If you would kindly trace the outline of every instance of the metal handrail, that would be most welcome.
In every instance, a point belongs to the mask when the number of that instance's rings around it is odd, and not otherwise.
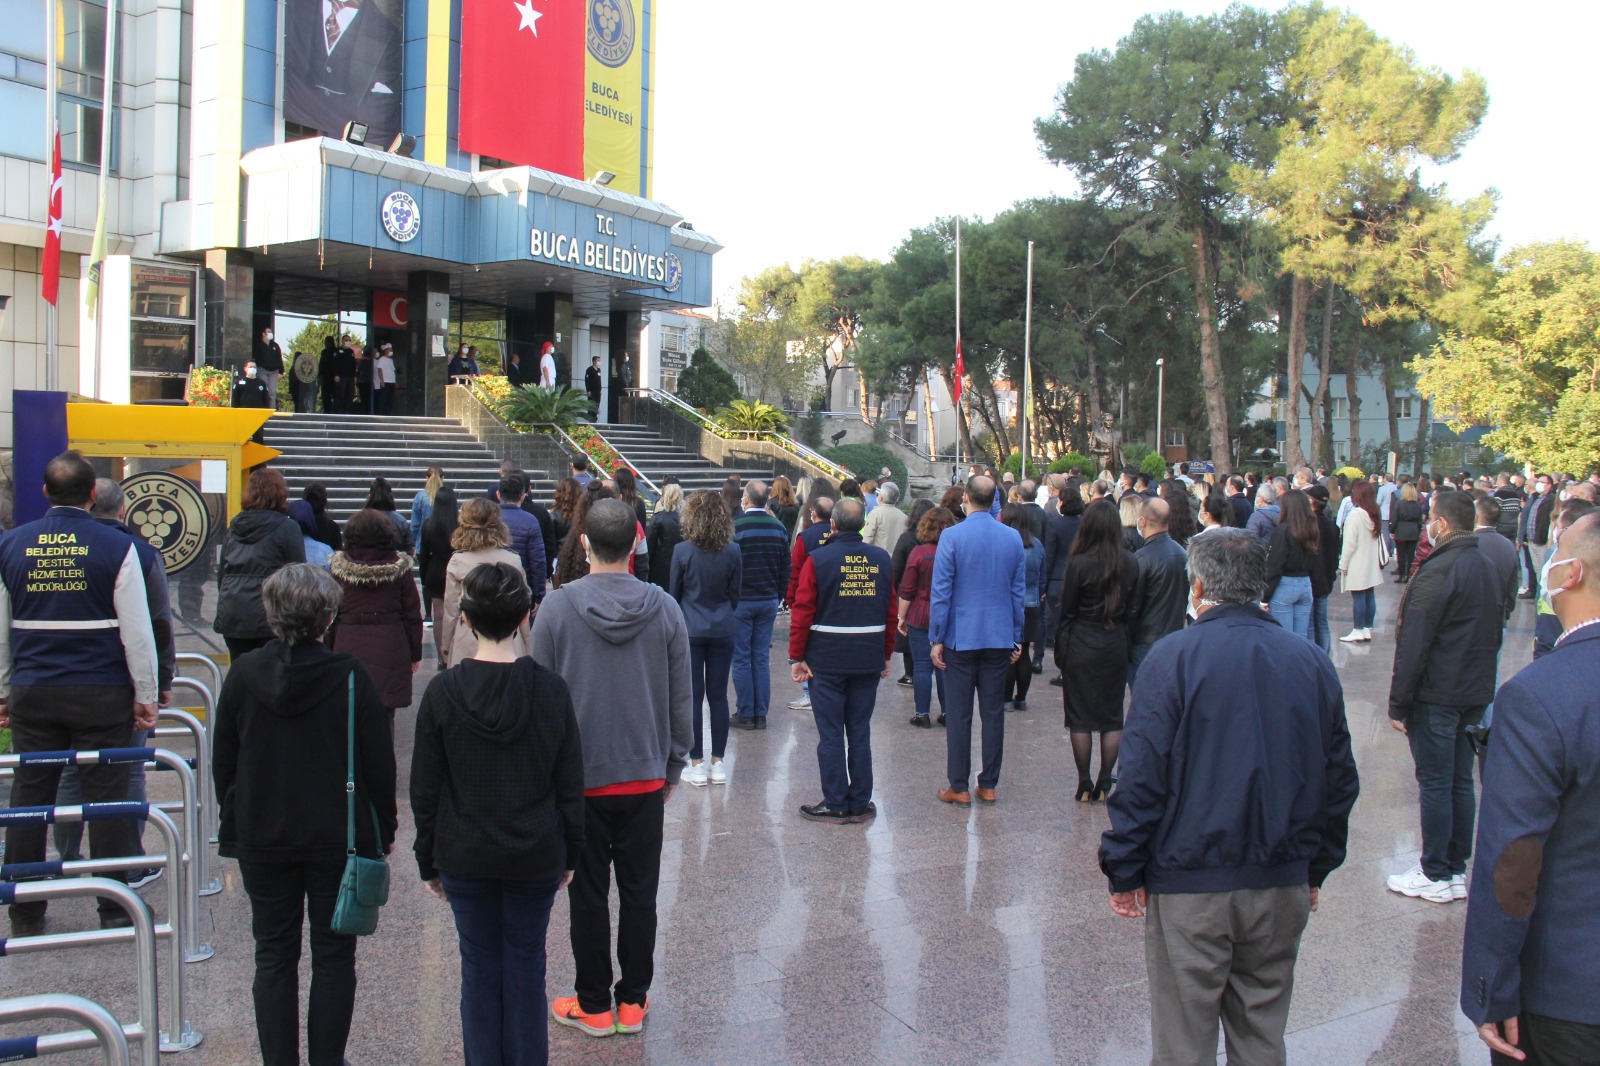
[[[840,478],[853,478],[852,472],[824,457],[803,443],[778,433],[765,431],[735,430],[724,426],[709,416],[691,407],[675,395],[650,387],[637,387],[629,391],[666,406],[679,408],[683,414],[724,439],[748,439],[771,443],[820,467]]]
[[[180,664],[190,664],[206,666],[211,672],[214,682],[212,692],[219,693],[223,682],[223,671],[216,661],[209,656],[199,653],[192,653],[180,652],[175,657],[175,661]],[[178,683],[175,679],[174,684]]]
[[[178,677],[173,680],[174,689],[181,687],[188,688],[200,695],[205,716],[203,720],[182,708],[162,708],[158,710],[158,720],[163,717],[178,721],[197,737],[196,772],[200,779],[202,813],[206,838],[211,843],[217,843],[220,817],[215,791],[215,783],[210,771],[210,733],[217,709],[216,695],[210,689],[191,678]],[[206,748],[204,755],[205,764],[201,765],[202,754],[197,747],[203,738]],[[179,735],[172,733],[159,735]]]
[[[100,1047],[104,1066],[131,1066],[128,1036],[119,1022],[101,1005],[79,996],[64,994],[43,994],[0,1001],[0,1024],[46,1018],[70,1018],[85,1024],[88,1028],[70,1032],[0,1040],[0,1059],[10,1061],[12,1056],[23,1058]]]
[[[596,425],[590,425],[605,444],[614,451],[641,483],[650,490],[652,502],[660,497],[661,489],[646,475],[611,441],[607,439]],[[578,455],[588,455],[587,450],[567,433],[562,427],[554,423],[528,423],[529,428],[557,435]],[[470,379],[467,386],[470,392],[481,402],[498,415],[494,398],[488,395],[474,379]],[[512,427],[506,423],[507,429]]]

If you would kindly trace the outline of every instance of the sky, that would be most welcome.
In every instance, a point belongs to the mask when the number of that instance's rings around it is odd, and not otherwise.
[[[992,217],[1018,200],[1077,191],[1071,173],[1042,160],[1032,121],[1048,113],[1079,52],[1115,46],[1142,13],[1175,9],[1194,15],[1221,11],[1223,3],[1063,3],[1058,0],[923,1],[815,0],[805,3],[753,3],[746,0],[657,0],[654,196],[727,247],[714,260],[717,299],[730,303],[740,278],[770,265],[854,254],[885,259],[911,230],[942,216]],[[1412,48],[1420,62],[1455,73],[1473,69],[1486,77],[1491,104],[1484,125],[1459,159],[1430,174],[1460,199],[1494,186],[1502,198],[1489,232],[1507,247],[1568,236],[1600,245],[1600,146],[1579,121],[1595,101],[1593,43],[1600,38],[1600,4],[1527,0],[1521,4],[1358,0],[1345,5],[1380,33]]]

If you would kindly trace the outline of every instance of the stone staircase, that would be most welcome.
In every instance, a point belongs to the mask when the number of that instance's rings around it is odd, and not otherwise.
[[[701,489],[719,489],[729,475],[736,474],[746,481],[753,479],[771,480],[772,468],[748,467],[733,468],[718,466],[697,454],[679,447],[675,442],[645,426],[621,423],[603,423],[593,427],[639,471],[659,486],[667,475],[675,475],[685,494]]]
[[[454,419],[425,417],[299,414],[269,419],[264,430],[264,443],[284,453],[271,464],[283,473],[289,485],[291,499],[298,499],[306,485],[319,482],[328,490],[330,516],[342,524],[365,503],[372,480],[381,475],[393,488],[397,509],[408,516],[413,499],[424,483],[428,466],[439,465],[445,472],[445,483],[456,490],[462,500],[478,495],[498,479],[500,458],[488,450]],[[548,502],[555,486],[542,471],[530,471],[535,499]]]

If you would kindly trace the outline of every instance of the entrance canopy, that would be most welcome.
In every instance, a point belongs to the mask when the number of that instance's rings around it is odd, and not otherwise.
[[[451,275],[451,291],[463,299],[511,307],[540,292],[570,293],[575,314],[706,306],[711,302],[712,257],[722,246],[691,228],[668,206],[527,166],[472,174],[322,137],[262,148],[243,156],[247,206],[242,245],[258,254],[257,265],[282,275],[317,276],[356,285],[403,290],[412,271],[438,271]]]

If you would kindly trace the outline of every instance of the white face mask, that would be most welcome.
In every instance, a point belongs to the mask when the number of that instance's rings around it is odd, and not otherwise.
[[[252,366],[247,368],[245,372],[247,378],[254,379],[257,377],[257,368]]]
[[[1575,557],[1564,559],[1559,559],[1552,562],[1545,568],[1545,575],[1548,599],[1553,603],[1558,595],[1568,590],[1549,581],[1549,576],[1555,567],[1568,564],[1577,561]]]
[[[267,342],[272,342],[274,335],[271,331],[267,331],[264,335],[264,337]]]

